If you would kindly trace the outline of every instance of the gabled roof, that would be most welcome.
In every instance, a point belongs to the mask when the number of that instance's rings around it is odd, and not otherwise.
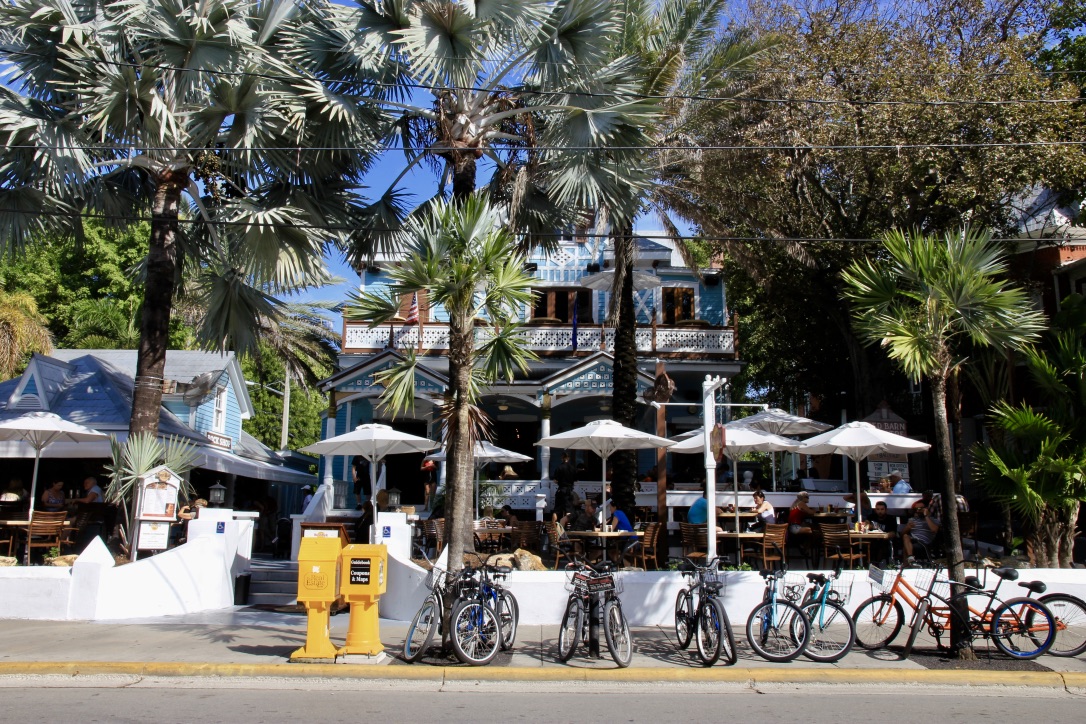
[[[131,417],[135,383],[129,375],[95,356],[85,354],[65,363],[35,353],[26,372],[20,377],[0,383],[0,419],[15,417],[33,409],[50,411],[70,421],[106,432],[127,431]],[[25,390],[29,380],[42,370],[56,371],[63,370],[64,376],[56,380],[46,401],[42,401],[40,407],[29,407],[27,394],[15,394],[21,389]],[[159,424],[159,433],[203,441],[203,438],[163,407]]]
[[[185,385],[191,384],[196,377],[208,372],[225,371],[229,374],[243,419],[249,419],[255,412],[239,362],[233,352],[224,353],[184,350],[167,350],[163,375],[165,380]],[[57,349],[49,356],[56,360],[69,361],[88,355],[92,355],[131,379],[135,379],[138,350],[109,350]]]
[[[612,388],[614,359],[612,355],[606,352],[600,351],[540,381],[540,386],[549,393],[560,394],[574,392],[585,392],[608,393]],[[637,389],[639,393],[651,386],[655,382],[652,377],[639,369],[637,373]]]
[[[359,385],[368,388],[372,386],[371,374],[407,360],[404,356],[395,350],[386,349],[359,363],[329,377],[319,383],[319,388],[324,392],[352,385],[358,390],[362,389]],[[431,390],[440,392],[448,387],[449,382],[447,377],[421,364],[416,365],[416,387],[420,377]]]

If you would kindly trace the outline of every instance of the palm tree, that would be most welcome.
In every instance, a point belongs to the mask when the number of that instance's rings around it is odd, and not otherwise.
[[[357,59],[382,56],[387,60],[385,81],[395,89],[371,101],[395,117],[388,134],[389,145],[401,145],[407,159],[403,170],[369,211],[371,221],[356,237],[355,258],[363,262],[377,249],[389,248],[405,210],[398,184],[415,165],[428,164],[440,174],[439,195],[451,188],[454,198],[465,199],[476,190],[480,163],[495,170],[487,184],[492,202],[506,207],[512,229],[526,233],[526,245],[553,239],[553,231],[584,217],[585,210],[607,203],[630,215],[637,210],[624,204],[626,185],[640,186],[643,176],[628,148],[645,142],[641,128],[654,104],[634,99],[635,60],[614,52],[620,35],[614,4],[595,0],[521,0],[501,3],[445,0],[357,0],[357,10],[337,9],[326,14],[323,33],[341,45],[325,57],[324,72],[343,78]],[[355,86],[360,91],[370,80],[362,77]]]
[[[163,374],[173,300],[184,260],[205,260],[229,283],[227,308],[244,310],[247,284],[280,293],[306,284],[322,272],[324,245],[346,237],[321,230],[324,225],[342,226],[358,215],[352,192],[376,144],[374,116],[299,67],[309,32],[324,5],[278,0],[135,0],[119,4],[78,0],[14,0],[0,6],[0,25],[5,39],[0,55],[10,70],[7,86],[0,88],[0,136],[4,137],[0,237],[11,249],[20,249],[36,231],[71,232],[87,214],[120,226],[149,216],[151,227],[143,273],[145,289],[130,433],[157,432]],[[225,246],[239,265],[214,268]],[[213,347],[225,344],[225,336],[208,342]]]
[[[1027,350],[1024,359],[1044,407],[1042,411],[1024,403],[1016,408],[1004,403],[993,405],[994,424],[987,443],[976,447],[976,478],[996,500],[1010,507],[1022,523],[1032,564],[1041,567],[1070,567],[1080,504],[1086,497],[1086,386],[1086,297],[1073,293],[1063,300],[1052,326],[1039,346]]]
[[[65,341],[70,347],[90,349],[136,349],[140,339],[139,318],[139,304],[134,300],[119,300],[111,298],[87,300],[78,304],[73,316],[72,326]]]
[[[733,110],[733,105],[725,101],[734,93],[735,74],[749,69],[776,40],[770,35],[754,41],[743,31],[723,34],[720,29],[725,0],[628,0],[621,5],[622,42],[617,52],[637,59],[642,72],[637,95],[646,98],[666,98],[645,130],[651,142],[639,152],[636,163],[649,172],[653,183],[630,189],[633,205],[657,217],[692,270],[698,268],[681,237],[680,222],[703,227],[712,223],[695,200],[702,162],[694,130]],[[633,425],[636,411],[636,329],[632,277],[636,255],[632,224],[612,219],[615,273],[609,321],[615,325],[613,417],[622,424]],[[616,505],[629,509],[634,504],[633,489],[636,465],[632,452],[615,454],[612,466]],[[722,100],[707,103],[695,99],[705,95]]]
[[[347,306],[344,317],[377,325],[392,320],[399,311],[400,296],[424,291],[432,304],[441,305],[449,316],[449,388],[442,414],[445,425],[448,464],[447,485],[448,566],[451,572],[462,568],[464,543],[472,537],[472,460],[474,413],[481,385],[500,379],[511,380],[515,372],[524,372],[533,356],[519,336],[518,309],[531,300],[532,277],[524,271],[524,257],[515,238],[506,230],[503,215],[478,193],[461,201],[433,201],[424,215],[413,215],[406,224],[403,265],[390,268],[387,292],[356,295]],[[381,400],[394,414],[413,409],[416,359],[411,354],[403,364],[388,371],[378,381],[386,387]],[[486,341],[476,350],[475,319],[485,315],[491,324]]]
[[[940,238],[919,232],[889,231],[881,237],[886,259],[856,261],[843,272],[846,298],[852,303],[853,324],[860,337],[870,343],[880,343],[907,376],[916,381],[928,377],[931,389],[936,445],[936,481],[945,502],[943,523],[949,551],[948,569],[953,581],[963,581],[964,569],[957,509],[952,503],[957,493],[946,402],[947,381],[966,361],[961,351],[967,343],[980,347],[1022,349],[1035,340],[1046,326],[1043,315],[1032,308],[1026,293],[1003,282],[1006,265],[990,233],[966,229]]]
[[[47,354],[53,350],[52,336],[47,327],[47,322],[38,311],[34,298],[28,292],[7,292],[0,289],[0,379],[6,380],[12,378],[25,364],[28,357],[35,352]]]

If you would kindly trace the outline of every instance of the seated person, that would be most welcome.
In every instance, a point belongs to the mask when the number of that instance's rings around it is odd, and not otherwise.
[[[28,497],[28,492],[25,488],[20,478],[12,478],[8,486],[0,496],[0,502],[5,502],[16,503],[24,500]]]
[[[912,562],[914,555],[914,550],[916,543],[927,547],[933,542],[940,528],[940,520],[928,514],[928,509],[924,507],[914,508],[914,516],[904,525],[900,531],[907,563]]]
[[[914,502],[910,509],[910,513],[916,512],[916,509],[923,507],[928,509],[932,507],[933,492],[929,490],[923,491],[921,500]]]
[[[181,508],[178,514],[178,518],[182,520],[190,520],[198,518],[199,512],[200,509],[208,506],[208,501],[202,498],[198,498],[190,505],[192,506],[186,505]]]
[[[608,521],[611,530],[616,531],[624,531],[633,532],[634,529],[627,516],[620,508],[612,508],[610,512],[610,517]]]
[[[797,496],[790,509],[788,518],[789,526],[789,533],[795,535],[800,534],[804,535],[813,533],[810,520],[816,511],[809,506],[809,493],[806,491],[800,491]]]
[[[514,480],[519,479],[519,475],[516,472],[512,467],[513,466],[507,464],[503,468],[499,476],[499,479],[506,480]]]
[[[872,487],[876,492],[885,493],[891,493],[892,487],[887,477],[884,477],[879,479],[879,481]]]
[[[513,527],[515,523],[520,521],[519,520],[509,505],[503,505],[497,517],[504,522],[505,526],[509,527]]]
[[[63,487],[64,484],[62,480],[57,480],[41,494],[41,509],[48,512],[59,512],[65,510],[65,497]]]
[[[593,501],[582,502],[576,495],[571,502],[571,511],[559,521],[567,531],[583,531],[595,529],[595,505]],[[591,505],[591,511],[588,509]]]
[[[871,517],[873,510],[871,501],[866,491],[861,490],[860,493],[861,497],[860,506],[862,515],[864,519]],[[852,493],[848,493],[843,496],[844,501],[855,506],[856,502],[856,495]]]
[[[91,503],[100,503],[104,502],[104,497],[102,489],[98,485],[95,477],[89,476],[83,482],[83,486],[86,494],[80,498],[74,499],[69,502],[90,504]]]
[[[774,507],[766,500],[765,493],[760,489],[753,492],[754,505],[751,511],[758,514],[756,523],[753,527],[762,527],[768,524],[775,524],[776,518]]]
[[[687,515],[687,522],[696,525],[704,525],[707,523],[708,501],[703,495],[689,509]],[[725,515],[725,510],[721,507],[716,507],[716,516],[718,520],[722,519]],[[717,525],[717,531],[722,532],[721,526]]]
[[[869,530],[885,532],[896,535],[897,523],[895,517],[888,514],[887,503],[880,501],[875,504],[873,514],[865,519],[869,524]]]

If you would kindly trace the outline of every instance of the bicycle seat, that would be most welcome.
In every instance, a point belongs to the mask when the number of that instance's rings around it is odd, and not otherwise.
[[[718,581],[708,581],[704,583],[704,587],[707,592],[712,595],[720,594],[719,593],[722,587],[722,583]]]
[[[772,569],[762,569],[759,571],[759,575],[764,578],[768,578],[776,575],[776,571]]]
[[[607,561],[602,561],[592,565],[591,568],[598,573],[604,574],[613,572],[615,568],[614,563]]]
[[[827,575],[820,573],[808,573],[807,578],[810,582],[821,585],[826,583],[827,579]]]
[[[1025,588],[1033,593],[1040,594],[1044,593],[1047,589],[1047,585],[1042,581],[1036,581],[1023,582],[1019,582],[1018,586]]]
[[[512,567],[504,565],[498,566],[488,566],[488,570],[493,573],[501,575],[509,575],[512,571]]]
[[[1013,581],[1018,579],[1019,575],[1018,570],[1011,568],[996,568],[992,569],[993,573],[1000,577],[1001,579]]]
[[[983,587],[980,580],[977,576],[966,576],[963,582],[965,585],[973,588],[980,589]]]

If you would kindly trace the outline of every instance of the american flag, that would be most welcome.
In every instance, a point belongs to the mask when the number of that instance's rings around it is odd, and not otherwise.
[[[419,309],[417,293],[413,293],[410,307],[404,324],[407,325],[418,324],[419,320]]]

